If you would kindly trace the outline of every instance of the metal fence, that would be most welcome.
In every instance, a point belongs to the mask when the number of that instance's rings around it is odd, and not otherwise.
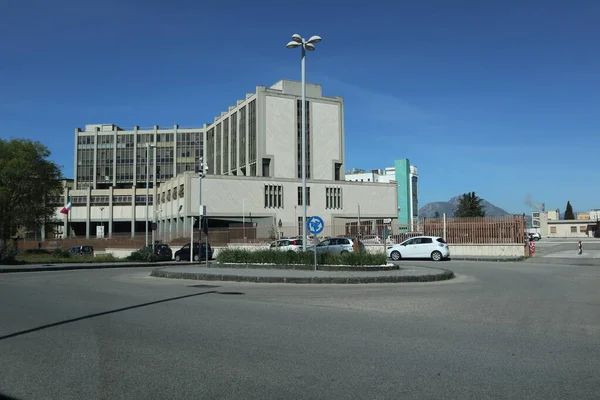
[[[504,217],[464,218],[448,218],[445,222],[441,219],[422,219],[423,234],[427,236],[437,236],[444,237],[447,242],[451,244],[473,244],[510,243],[525,243],[525,230],[527,226],[524,216],[508,216]]]

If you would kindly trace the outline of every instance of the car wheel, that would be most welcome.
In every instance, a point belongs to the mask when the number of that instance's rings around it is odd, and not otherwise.
[[[431,255],[432,260],[435,261],[439,261],[443,259],[442,254],[438,251],[434,251]]]
[[[177,262],[181,261],[180,255],[176,255],[175,257],[175,261]]]
[[[197,255],[194,255],[193,259],[195,260],[193,261],[199,261],[199,255],[195,254]]]
[[[342,250],[340,254],[342,255],[346,255],[350,253],[349,252],[345,250],[343,252]]]
[[[540,240],[540,238],[536,238],[533,240],[538,241]]]
[[[401,256],[401,254],[397,251],[393,251],[391,254],[391,258],[393,261],[397,261],[400,260]]]

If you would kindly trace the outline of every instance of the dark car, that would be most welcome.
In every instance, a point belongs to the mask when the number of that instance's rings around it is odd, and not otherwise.
[[[171,248],[166,244],[155,244],[154,247],[154,255],[156,256],[156,260],[159,261],[168,261],[172,260],[173,256],[173,253]],[[152,249],[152,245],[149,245],[148,248]],[[142,250],[145,248],[143,246]]]
[[[194,255],[193,259],[196,261],[209,259],[209,260],[213,258],[213,250],[209,244],[203,243],[201,245],[198,243],[194,243],[193,251]],[[174,256],[176,261],[186,260],[189,261],[190,259],[190,244],[188,243],[181,247],[182,248],[175,252]]]
[[[69,251],[72,255],[83,256],[89,256],[93,257],[94,255],[94,250],[92,246],[87,245],[83,245],[81,246],[74,246],[70,248],[69,247]]]

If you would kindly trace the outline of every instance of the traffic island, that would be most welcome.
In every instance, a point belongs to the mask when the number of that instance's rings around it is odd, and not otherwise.
[[[318,271],[294,268],[279,265],[268,268],[259,264],[247,264],[242,268],[236,268],[229,266],[217,267],[214,263],[212,267],[183,267],[159,268],[152,271],[151,276],[159,278],[184,279],[192,280],[213,281],[249,282],[258,283],[285,283],[308,284],[345,284],[388,283],[429,282],[449,280],[455,277],[453,271],[438,268],[417,266],[403,266],[402,268],[385,270],[371,270],[366,267],[360,267],[344,266],[344,271],[340,268],[326,270],[322,270],[320,265]]]

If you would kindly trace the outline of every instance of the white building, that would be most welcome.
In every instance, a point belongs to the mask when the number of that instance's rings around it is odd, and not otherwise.
[[[274,221],[294,234],[302,214],[301,195],[301,82],[283,80],[270,87],[260,86],[216,117],[212,123],[196,128],[181,128],[176,125],[166,130],[155,125],[152,129],[123,129],[115,125],[86,125],[84,130],[76,129],[75,180],[66,182],[64,197],[52,200],[57,206],[58,235],[68,231],[79,237],[94,237],[97,226],[104,226],[106,236],[144,234],[147,221],[158,221],[158,230],[173,237],[187,234],[192,216],[197,215],[199,202],[196,171],[200,154],[209,170],[203,180],[202,203],[206,206],[210,228],[223,229],[244,225],[272,227]],[[307,84],[307,205],[309,214],[323,217],[329,230],[339,230],[359,219],[357,205],[362,205],[360,218],[363,231],[371,233],[369,224],[376,220],[398,218],[396,185],[364,184],[344,181],[344,119],[343,100],[338,97],[324,97],[320,85]],[[68,218],[58,212],[70,197],[74,206]],[[146,183],[150,208],[146,214]]]
[[[345,176],[345,181],[361,182],[359,183],[371,182],[396,185],[398,190],[397,201],[397,213],[398,223],[400,227],[405,226],[407,230],[413,231],[417,230],[418,216],[418,170],[416,166],[411,165],[408,159],[395,160],[395,167],[388,167],[383,170],[379,169],[375,169],[368,172],[361,170],[351,169]]]

